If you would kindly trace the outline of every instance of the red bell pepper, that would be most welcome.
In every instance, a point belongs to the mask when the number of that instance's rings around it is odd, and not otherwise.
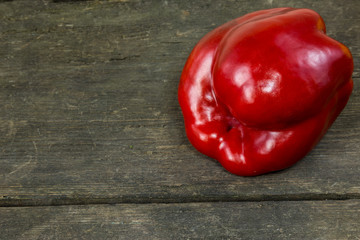
[[[202,38],[192,51],[183,70],[178,91],[178,97],[185,121],[186,132],[190,141],[201,153],[216,159],[231,173],[244,176],[258,175],[287,168],[303,158],[318,142],[344,108],[352,92],[353,82],[351,78],[353,70],[353,62],[351,54],[347,47],[326,35],[325,24],[320,15],[310,9],[278,8],[254,12],[231,21],[215,29]]]

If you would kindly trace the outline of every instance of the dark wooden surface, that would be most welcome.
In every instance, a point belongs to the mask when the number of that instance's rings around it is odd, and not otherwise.
[[[176,238],[285,239],[357,239],[360,235],[360,166],[359,158],[360,134],[360,60],[360,2],[356,0],[342,1],[259,1],[149,1],[123,0],[101,1],[16,1],[0,1],[0,239],[129,239],[133,238],[172,239]],[[354,57],[354,91],[346,108],[316,148],[306,157],[290,169],[253,178],[240,177],[229,174],[216,162],[198,153],[189,143],[185,135],[181,112],[177,102],[177,87],[182,68],[191,49],[202,36],[215,27],[244,14],[260,9],[286,6],[312,8],[322,15],[327,25],[328,35],[342,42],[350,48]]]
[[[359,214],[360,202],[356,200],[349,200],[344,202],[332,201],[320,202],[316,201],[254,202],[209,203],[167,204],[131,204],[38,207],[4,208],[1,212],[0,223],[3,227],[2,232],[4,236],[11,236],[18,239],[153,239],[270,239],[359,239]]]

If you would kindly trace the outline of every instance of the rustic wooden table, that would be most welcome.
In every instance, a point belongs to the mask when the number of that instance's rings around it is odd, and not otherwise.
[[[100,1],[0,0],[0,239],[292,239],[360,239],[360,90],[360,61],[360,0],[341,1],[300,1],[262,0],[250,1],[156,1],[124,0]],[[312,8],[322,15],[327,25],[328,35],[350,47],[355,61],[354,77],[355,87],[348,105],[324,138],[308,156],[290,169],[257,177],[245,178],[229,174],[217,162],[198,153],[190,144],[185,135],[182,116],[177,100],[177,88],[182,68],[191,49],[205,33],[231,19],[256,10],[284,6]]]

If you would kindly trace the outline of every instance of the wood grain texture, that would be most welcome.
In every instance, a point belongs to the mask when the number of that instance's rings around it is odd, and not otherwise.
[[[234,203],[200,203],[178,204],[139,204],[101,205],[42,207],[0,208],[0,226],[0,238],[9,240],[16,239],[142,239],[255,239],[263,240],[278,239],[299,239],[340,240],[357,239],[360,235],[360,200],[350,200],[348,201],[310,201],[270,202],[258,203],[254,202]]]
[[[360,46],[359,1],[235,1],[137,1],[86,1],[86,2],[43,1],[1,1],[0,6],[0,135],[0,206],[111,203],[175,202],[326,199],[347,199],[360,197],[359,159],[360,129],[360,113],[359,68]],[[252,178],[244,178],[229,174],[216,162],[198,153],[189,143],[185,135],[181,112],[177,102],[177,86],[183,66],[189,53],[198,40],[210,30],[234,18],[255,10],[281,6],[304,7],[315,9],[322,15],[327,25],[328,35],[348,45],[356,60],[354,73],[355,89],[347,107],[321,142],[307,157],[291,168],[284,171]]]

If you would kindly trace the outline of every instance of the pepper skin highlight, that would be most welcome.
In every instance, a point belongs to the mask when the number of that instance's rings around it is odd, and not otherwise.
[[[178,91],[178,98],[184,117],[186,133],[190,141],[197,150],[206,155],[216,159],[231,173],[243,176],[254,176],[287,168],[303,158],[318,142],[335,120],[345,106],[352,92],[353,82],[351,78],[353,70],[353,62],[351,54],[346,46],[327,36],[324,22],[319,14],[309,9],[277,8],[254,12],[233,20],[215,29],[202,38],[190,54],[182,73]]]

